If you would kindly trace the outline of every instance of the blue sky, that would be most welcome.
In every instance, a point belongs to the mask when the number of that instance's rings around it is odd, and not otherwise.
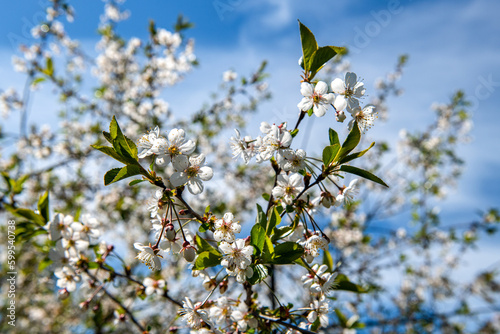
[[[473,218],[477,209],[483,209],[500,204],[500,133],[499,129],[500,79],[500,2],[493,0],[467,1],[463,0],[421,1],[350,1],[208,0],[180,1],[153,0],[145,1],[130,0],[123,5],[132,12],[131,18],[119,26],[123,35],[145,37],[149,19],[154,19],[158,26],[170,28],[180,12],[197,25],[186,34],[196,39],[196,52],[201,65],[179,85],[165,92],[165,96],[174,110],[195,110],[209,99],[209,93],[215,91],[223,71],[232,68],[238,72],[247,74],[257,67],[262,59],[269,60],[270,86],[274,96],[250,122],[254,134],[258,134],[258,123],[272,115],[283,115],[291,122],[297,113],[296,105],[300,98],[297,60],[300,56],[297,19],[306,24],[316,34],[319,44],[350,45],[352,70],[363,77],[369,93],[374,81],[391,70],[400,54],[409,54],[410,60],[400,84],[406,91],[403,96],[389,100],[390,120],[371,129],[369,135],[374,139],[397,140],[400,128],[415,129],[422,128],[431,121],[433,116],[430,106],[433,101],[447,102],[454,91],[462,88],[474,101],[474,141],[460,149],[461,156],[466,157],[467,165],[463,178],[443,206],[443,215],[451,220]],[[29,29],[43,14],[43,6],[46,0],[9,1],[8,8],[0,13],[0,71],[3,89],[11,86],[22,87],[23,77],[10,69],[10,57],[16,49],[15,43],[30,41]],[[96,29],[103,5],[101,1],[73,1],[76,12],[75,23],[66,25],[70,35],[92,48],[97,39]],[[48,119],[45,113],[56,100],[42,92],[37,98],[32,113],[32,120]],[[315,124],[318,133],[326,133],[326,128],[338,126],[331,116]],[[312,150],[325,139],[317,137],[311,140],[309,145]]]

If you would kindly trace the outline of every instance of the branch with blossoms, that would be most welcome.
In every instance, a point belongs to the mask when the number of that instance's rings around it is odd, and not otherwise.
[[[370,144],[363,133],[386,117],[386,97],[402,92],[395,84],[407,58],[401,57],[395,72],[379,83],[368,102],[363,81],[342,64],[329,72],[329,64],[339,64],[346,50],[333,46],[319,46],[312,32],[299,22],[302,52],[300,76],[297,80],[298,118],[292,122],[261,123],[261,134],[250,134],[244,129],[245,117],[269,96],[264,79],[265,62],[251,75],[243,78],[231,70],[223,73],[220,93],[214,93],[213,102],[174,122],[168,103],[161,98],[164,88],[178,82],[197,65],[193,41],[184,39],[183,30],[192,25],[181,16],[171,32],[150,21],[147,39],[119,36],[117,24],[129,14],[119,9],[121,1],[107,0],[99,28],[98,54],[94,62],[65,32],[62,20],[72,21],[72,9],[64,0],[53,0],[40,23],[32,28],[33,44],[21,47],[22,58],[14,58],[14,67],[28,75],[23,94],[10,90],[0,93],[0,104],[4,114],[19,108],[21,129],[7,140],[19,138],[18,147],[9,160],[2,160],[0,207],[16,216],[16,255],[23,273],[17,283],[18,331],[62,332],[74,329],[75,316],[68,304],[80,305],[87,312],[80,312],[77,326],[98,332],[138,332],[159,331],[200,333],[259,332],[311,333],[330,330],[352,332],[361,327],[426,332],[440,330],[464,331],[452,317],[474,315],[479,309],[467,304],[477,296],[495,312],[498,308],[498,261],[475,276],[471,284],[462,287],[450,272],[482,235],[496,232],[499,212],[492,209],[481,220],[438,227],[439,218],[433,202],[458,177],[461,160],[455,155],[456,143],[465,138],[470,126],[464,96],[458,92],[449,105],[435,105],[438,120],[424,132],[403,135],[401,156],[382,168],[389,143]],[[27,129],[34,89],[48,84],[62,101],[60,137],[45,127]],[[339,138],[340,123],[323,135],[326,146],[318,157],[297,146],[297,134],[312,125],[310,116],[347,123],[348,138]],[[409,203],[416,232],[389,228],[385,219],[405,206]],[[95,175],[111,168],[101,151],[121,164],[104,175],[104,184],[113,186],[104,191]],[[401,288],[386,284],[384,270],[402,271]],[[484,331],[500,328],[493,317],[475,326]],[[402,180],[390,173],[397,161],[403,162]],[[256,217],[247,230],[238,220],[248,222],[249,211]],[[344,180],[349,173],[374,181]],[[51,192],[51,203],[60,213],[50,214],[47,189]],[[385,182],[373,174],[382,175],[393,191],[383,193]],[[96,81],[90,83],[85,68],[88,64]],[[223,130],[237,128],[230,142]],[[35,210],[22,207],[39,199]],[[153,192],[147,205],[143,203],[145,192]],[[101,128],[111,120],[110,129],[101,135]],[[438,308],[453,303],[451,313]],[[134,176],[129,185],[115,183]],[[116,240],[114,246],[101,240],[106,238]],[[375,204],[377,194],[388,198]],[[9,328],[3,317],[0,328]],[[366,191],[358,195],[360,183]],[[13,257],[10,245],[6,258]],[[37,273],[45,279],[32,280]],[[138,262],[126,257],[133,253]]]
[[[303,98],[299,105],[299,116],[294,130],[288,130],[286,122],[277,125],[262,122],[260,129],[263,135],[254,138],[248,136],[242,137],[238,130],[232,140],[233,157],[242,159],[247,164],[254,158],[259,165],[269,160],[275,173],[275,182],[268,200],[266,212],[257,203],[257,219],[248,237],[238,239],[235,235],[241,232],[241,226],[230,211],[220,218],[212,215],[208,206],[203,214],[197,213],[182,196],[186,191],[195,196],[204,192],[204,183],[211,180],[214,174],[212,168],[205,165],[205,154],[195,155],[196,143],[186,138],[184,129],[172,129],[164,137],[157,126],[140,138],[137,145],[123,134],[115,117],[111,122],[109,132],[102,132],[111,146],[93,146],[126,166],[112,169],[104,175],[104,184],[108,185],[133,176],[142,176],[130,182],[130,187],[145,181],[160,188],[155,193],[148,206],[155,237],[154,243],[134,243],[139,253],[136,257],[154,271],[161,269],[161,259],[169,253],[180,255],[193,265],[192,270],[203,272],[202,277],[207,280],[206,269],[221,267],[240,284],[251,286],[266,282],[276,265],[302,265],[311,275],[312,282],[317,286],[307,319],[309,329],[315,330],[328,324],[328,305],[325,301],[325,294],[341,285],[334,283],[337,275],[308,265],[323,251],[327,251],[329,241],[313,217],[312,209],[320,203],[328,207],[352,201],[355,193],[356,179],[347,186],[340,186],[336,179],[348,172],[387,186],[381,179],[367,171],[347,164],[363,156],[374,144],[361,151],[352,153],[359,143],[363,132],[371,126],[373,107],[360,108],[359,98],[366,92],[354,73],[347,73],[345,82],[340,79],[333,80],[331,94],[324,82],[313,82],[314,76],[327,62],[344,49],[330,46],[318,47],[313,34],[300,22],[303,56],[300,62],[303,69],[301,91]],[[348,126],[350,133],[342,144],[336,131],[331,128],[328,133],[329,145],[325,147],[321,158],[308,157],[304,150],[290,148],[305,115],[323,117],[329,106],[333,106],[338,121],[343,121],[342,114],[344,108],[354,117]],[[194,304],[186,297],[181,315],[193,329],[209,328],[213,330],[227,319],[228,308],[242,304],[253,323],[258,323],[265,319],[269,322],[278,311],[281,319],[275,322],[293,328],[298,327],[292,324],[302,316],[291,309],[259,310],[254,302],[229,301],[222,296],[217,303],[226,317],[211,320],[206,311],[207,302]],[[311,201],[307,192],[317,186],[323,195],[316,201]],[[151,159],[148,170],[140,164],[140,159]],[[339,194],[334,197],[328,189],[333,184]],[[192,233],[191,222],[197,222],[198,234]],[[245,326],[236,321],[235,327],[245,331]],[[180,218],[187,214],[194,218],[185,221]],[[289,222],[282,218],[287,215]]]

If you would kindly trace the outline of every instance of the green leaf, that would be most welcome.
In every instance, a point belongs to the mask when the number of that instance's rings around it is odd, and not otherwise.
[[[221,253],[214,247],[203,238],[198,235],[197,235],[196,239],[196,243],[198,247],[198,253],[206,252],[210,252],[218,256],[221,256]]]
[[[310,331],[315,332],[318,330],[321,324],[318,316],[315,321],[311,324]]]
[[[259,224],[255,224],[252,229],[250,234],[251,236],[251,245],[255,246],[256,251],[257,256],[258,255],[262,252],[265,241],[266,233],[264,228]]]
[[[43,269],[47,268],[49,265],[53,263],[53,261],[48,258],[43,259],[45,260],[40,261],[39,265],[38,266],[38,271],[43,271]]]
[[[349,134],[344,142],[340,151],[338,154],[338,158],[336,159],[340,160],[351,152],[359,143],[361,136],[358,125],[356,120]]]
[[[338,308],[335,308],[335,312],[340,323],[342,327],[346,328],[347,319],[343,314]]]
[[[110,133],[112,140],[113,147],[114,147],[116,152],[121,155],[125,158],[131,163],[133,161],[137,162],[138,151],[136,146],[134,142],[125,136],[123,134],[114,115],[110,124]]]
[[[95,269],[99,268],[99,264],[96,262],[92,261],[88,263],[88,268],[91,269]]]
[[[283,227],[278,227],[274,229],[273,235],[272,238],[271,238],[273,242],[279,240],[285,236],[287,236],[292,230],[293,229],[292,226],[281,226]]]
[[[340,169],[340,171],[341,171],[357,175],[377,183],[386,187],[389,187],[385,182],[373,174],[365,170],[352,166],[346,165],[342,165]]]
[[[338,144],[333,144],[335,145],[326,146],[323,151],[323,157],[322,155],[324,165],[327,166],[329,166],[335,159],[340,149],[340,145]]]
[[[314,34],[303,24],[299,20],[299,25],[303,55],[304,70],[307,72],[310,70],[310,66],[311,60],[313,54],[318,48],[318,46]]]
[[[260,264],[253,266],[253,275],[252,277],[248,279],[248,282],[253,285],[261,282],[266,278],[268,277],[268,271],[267,267],[261,264]]]
[[[337,132],[330,128],[329,131],[329,137],[330,145],[333,145],[338,144],[340,147],[340,143],[339,138]]]
[[[290,133],[292,137],[294,137],[298,134],[299,130],[300,129],[295,129],[290,132]]]
[[[278,212],[276,207],[274,206],[272,210],[271,211],[269,219],[267,223],[266,230],[266,235],[270,236],[272,233],[275,227],[280,224],[281,220],[280,214]]]
[[[366,149],[362,151],[347,155],[339,161],[339,164],[343,164],[358,158],[362,156],[375,145],[375,142],[371,142],[373,143]]]
[[[35,213],[34,211],[24,208],[19,208],[15,209],[11,206],[7,204],[4,203],[5,208],[14,215],[16,216],[25,218],[39,226],[44,226],[46,222],[44,218],[40,215]]]
[[[42,72],[48,76],[50,76],[49,77],[53,75],[54,71],[53,65],[53,61],[51,57],[47,57],[46,60],[46,67]]]
[[[12,190],[14,193],[15,194],[19,194],[22,192],[24,183],[28,180],[29,176],[29,174],[27,174],[20,177],[16,181],[12,180],[14,183]]]
[[[200,226],[198,230],[201,233],[203,233],[209,230],[210,226],[208,223],[202,223],[204,224],[200,224]]]
[[[46,78],[42,77],[37,77],[39,78],[35,78],[32,82],[32,85],[35,86],[42,82],[46,80]]]
[[[129,165],[121,168],[115,168],[110,170],[105,174],[104,179],[104,183],[106,186],[110,184],[121,180],[132,176],[138,175],[142,173],[140,166],[133,165]]]
[[[294,242],[286,242],[277,245],[274,249],[274,254],[273,258],[272,263],[277,264],[289,264],[300,258],[304,253],[303,247],[298,244]]]
[[[359,293],[365,293],[368,291],[362,287],[350,281],[349,281],[348,277],[343,274],[339,274],[335,280],[337,284],[334,288],[336,290],[341,290],[354,292]]]
[[[105,131],[101,132],[103,133],[103,135],[108,142],[112,144],[113,140],[113,138],[112,138],[110,133]]]
[[[143,179],[138,179],[131,181],[129,184],[129,186],[133,186],[137,184],[146,181]]]
[[[12,189],[15,185],[15,180],[12,179],[7,172],[1,172],[1,174],[7,186],[9,191],[13,190]]]
[[[319,48],[311,55],[310,68],[311,73],[308,79],[312,79],[321,68],[332,58],[339,53],[344,53],[346,49],[342,47],[330,46],[324,46]]]
[[[271,263],[274,255],[274,247],[271,240],[268,236],[266,236],[263,248],[263,251],[262,258],[265,263]]]
[[[47,222],[50,220],[49,217],[49,194],[47,190],[40,198],[37,206],[41,216],[44,218],[45,222]]]
[[[333,259],[329,251],[328,250],[324,250],[323,255],[323,264],[324,264],[328,267],[328,271],[333,271],[334,267]]]
[[[260,224],[264,229],[266,229],[267,221],[266,215],[263,210],[261,206],[258,203],[257,206],[257,215],[256,224]]]
[[[206,251],[199,254],[198,255],[195,261],[193,269],[196,270],[202,270],[209,267],[213,267],[219,265],[221,261],[222,257],[221,255],[218,255],[212,252]]]
[[[129,160],[124,158],[116,152],[114,148],[113,147],[96,145],[91,145],[92,148],[96,149],[109,156],[110,156],[116,160],[125,164],[127,164],[131,161]]]

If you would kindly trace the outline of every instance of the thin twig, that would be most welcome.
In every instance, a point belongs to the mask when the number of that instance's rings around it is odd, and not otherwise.
[[[257,316],[265,320],[266,320],[282,325],[286,327],[291,328],[302,333],[309,334],[317,334],[313,332],[299,327],[295,325],[288,323],[276,318],[274,318],[264,315],[259,314]]]

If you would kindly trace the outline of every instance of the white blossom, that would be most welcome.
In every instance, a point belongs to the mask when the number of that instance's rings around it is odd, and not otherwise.
[[[158,254],[157,256],[158,251],[153,250],[150,246],[146,246],[141,243],[134,243],[134,247],[140,251],[138,255],[135,257],[138,259],[147,266],[150,270],[154,271],[162,269],[161,268],[161,262],[159,256]]]
[[[357,194],[358,190],[356,187],[356,183],[358,182],[358,179],[353,179],[347,187],[344,186],[340,191],[339,189],[339,193],[336,198],[336,205],[340,205],[343,201],[346,205],[354,200],[354,196]]]
[[[221,262],[221,265],[227,268],[232,271],[236,269],[236,268],[245,269],[251,264],[251,259],[254,249],[252,245],[245,246],[245,239],[237,239],[234,243],[229,243],[224,241],[220,243],[219,247],[224,254],[224,257]]]
[[[58,287],[62,289],[66,289],[69,293],[75,291],[77,282],[81,280],[80,276],[76,274],[76,273],[72,268],[68,266],[64,266],[63,268],[56,269],[54,275],[58,278],[57,283],[56,283]]]
[[[168,165],[171,161],[174,166],[174,168],[178,169],[185,164],[188,159],[188,156],[194,152],[196,145],[193,140],[185,140],[185,131],[182,129],[172,129],[168,134],[168,140],[161,141],[157,154],[156,163],[161,166]]]
[[[329,106],[333,103],[334,99],[334,94],[328,92],[328,86],[324,81],[320,81],[314,86],[310,83],[304,82],[301,84],[301,88],[300,93],[304,96],[297,106],[302,111],[309,111],[312,107],[314,114],[318,117],[324,116]]]
[[[166,140],[158,134],[160,131],[158,126],[151,130],[140,138],[137,145],[138,147],[144,149],[138,154],[138,158],[144,158],[153,154],[157,154],[160,146]]]
[[[353,118],[348,125],[350,131],[353,126],[355,121],[357,121],[358,126],[361,132],[363,133],[374,125],[374,120],[378,117],[374,105],[367,105],[362,110],[359,106],[351,110],[350,111],[351,115]]]
[[[338,94],[335,98],[335,108],[338,110],[342,110],[347,107],[349,111],[358,107],[359,107],[359,99],[365,94],[365,90],[363,82],[358,82],[356,73],[351,72],[347,72],[345,76],[345,81],[339,78],[334,79],[331,83],[331,88],[334,94]]]
[[[308,314],[307,318],[309,322],[313,323],[319,318],[320,323],[320,327],[327,327],[329,324],[328,313],[329,315],[329,307],[327,302],[320,301],[316,300],[315,299],[311,305],[310,304],[312,311]]]
[[[145,287],[145,292],[147,296],[151,295],[155,293],[158,295],[162,295],[163,291],[163,289],[165,286],[165,281],[161,279],[159,280],[155,280],[151,278],[148,277],[144,279],[143,283]]]
[[[277,156],[277,162],[280,167],[285,171],[298,172],[306,167],[305,158],[306,160],[306,153],[304,150],[300,149],[295,150],[287,149]]]
[[[297,173],[293,173],[288,175],[281,173],[277,179],[277,184],[272,190],[272,195],[276,198],[283,199],[284,203],[288,204],[288,205],[292,204],[294,199],[299,193],[303,191],[304,187],[303,177]]]
[[[200,194],[204,188],[202,181],[206,181],[210,180],[213,176],[213,170],[209,167],[203,165],[205,161],[205,156],[201,154],[196,157],[190,157],[188,161],[179,162],[177,166],[174,166],[178,171],[171,176],[170,181],[174,187],[178,187],[183,185],[187,183],[187,187],[190,192],[194,195]]]
[[[233,222],[234,216],[232,213],[229,212],[224,214],[224,218],[215,220],[215,226],[214,239],[219,242],[222,241],[233,242],[235,238],[235,234],[241,232],[241,225],[238,224],[238,222]]]
[[[201,303],[198,303],[194,305],[188,297],[185,297],[185,300],[183,302],[183,307],[178,312],[182,317],[185,322],[193,329],[199,329],[203,323],[203,322],[208,323],[208,314],[206,310],[200,309]]]

